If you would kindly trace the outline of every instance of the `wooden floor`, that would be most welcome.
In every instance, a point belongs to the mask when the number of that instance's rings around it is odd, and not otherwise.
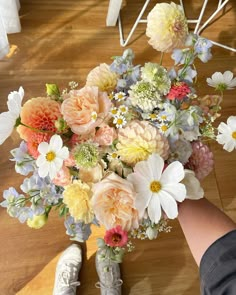
[[[119,44],[118,27],[106,27],[105,23],[108,4],[108,0],[49,0],[21,0],[21,13],[22,33],[9,36],[11,44],[15,46],[10,58],[0,61],[0,111],[6,111],[7,94],[21,85],[25,88],[25,99],[45,95],[45,83],[56,83],[64,87],[70,80],[77,80],[82,88],[84,84],[86,76],[91,69],[103,62],[110,63],[112,55],[122,55],[122,49]],[[136,242],[136,252],[126,256],[125,260],[121,267],[124,281],[123,294],[194,295],[199,294],[198,270],[189,250],[178,222],[174,220],[172,233],[162,234],[157,240],[150,242]],[[63,222],[54,215],[50,218],[47,226],[35,232],[7,215],[4,209],[0,209],[0,224],[1,236],[0,259],[0,295],[10,295],[15,294],[20,290],[34,277],[59,253],[71,243],[65,233]],[[211,144],[215,157],[215,170],[203,183],[205,190],[206,197],[222,209],[236,221],[236,151],[232,153],[224,152],[221,147],[215,144]],[[207,64],[198,63],[200,88],[197,90],[202,94],[214,93],[214,90],[206,86],[205,79],[217,71],[231,70],[236,74],[236,59],[234,54],[218,47],[213,47],[214,58]],[[235,25],[236,1],[230,1],[225,14],[204,31],[203,35],[217,41],[236,47],[236,29]],[[100,229],[95,231],[89,242],[84,247],[84,262],[80,277],[81,285],[78,294],[87,295],[100,294],[94,285],[97,280],[94,264],[94,256],[96,249],[96,237],[102,234],[104,230]],[[9,150],[17,146],[19,139],[15,134],[0,147],[0,196],[3,190],[11,186],[18,187],[24,179],[15,174],[13,164],[9,160]],[[148,45],[145,33],[145,24],[140,24],[137,29],[130,45],[136,54],[135,62],[140,65],[147,61],[159,62],[159,54]],[[122,11],[125,33],[127,33],[144,2],[140,0],[126,0],[127,4]],[[225,93],[223,104],[222,119],[225,120],[229,115],[236,114],[236,92],[232,90]],[[188,17],[192,17],[198,14],[202,1],[189,0],[186,9]],[[211,13],[218,1],[211,0],[207,12]],[[167,54],[164,58],[164,64],[170,67],[171,61]],[[41,295],[51,294],[51,289],[50,288]],[[153,6],[156,1],[152,1],[149,7]],[[53,273],[49,280],[53,281]]]

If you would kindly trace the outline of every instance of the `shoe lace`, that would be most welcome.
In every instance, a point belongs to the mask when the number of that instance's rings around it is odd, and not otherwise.
[[[107,271],[108,272],[103,272],[103,276],[104,275],[101,281],[97,282],[95,285],[96,288],[100,288],[106,291],[113,291],[118,290],[117,288],[121,286],[123,283],[124,282],[120,279],[116,279],[113,274],[112,269],[112,268]],[[110,285],[109,283],[110,281]]]
[[[61,286],[61,287],[65,287],[69,289],[67,290],[74,291],[75,291],[76,287],[80,285],[80,282],[76,280],[76,270],[77,270],[74,264],[70,263],[68,263],[63,266],[63,270],[60,273],[58,277],[58,280]]]

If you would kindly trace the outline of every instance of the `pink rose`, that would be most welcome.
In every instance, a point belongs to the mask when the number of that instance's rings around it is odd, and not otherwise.
[[[100,222],[108,229],[114,228],[119,224],[122,228],[122,229],[127,231],[131,229],[138,228],[139,225],[138,220],[138,213],[136,209],[134,204],[136,195],[133,185],[128,181],[120,177],[116,174],[112,173],[101,181],[93,185],[93,191],[92,204],[94,212],[99,222]]]
[[[111,106],[111,102],[108,97],[106,93],[99,91],[98,87],[94,86],[86,86],[79,90],[74,90],[70,91],[67,97],[63,102],[61,106],[61,111],[66,122],[73,132],[77,134],[84,134],[88,133],[96,127],[100,125],[108,116]],[[94,121],[92,117],[94,111],[97,115],[97,119]]]
[[[68,168],[64,165],[63,166],[57,174],[56,177],[51,181],[56,185],[61,186],[65,186],[71,184],[72,181],[71,178],[70,172]]]
[[[103,126],[99,128],[95,135],[94,141],[100,145],[101,146],[107,146],[111,145],[113,141],[117,138],[117,133],[115,129],[116,128],[111,127],[107,125],[103,125]]]

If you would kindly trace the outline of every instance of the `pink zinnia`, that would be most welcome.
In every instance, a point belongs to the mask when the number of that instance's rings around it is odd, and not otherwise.
[[[182,100],[185,96],[191,92],[191,91],[188,85],[184,82],[178,82],[173,85],[172,85],[170,90],[168,94],[167,93],[167,98],[171,100],[178,99],[178,100]]]
[[[192,150],[193,150],[192,154],[189,159],[187,164],[184,166],[187,168],[194,171],[197,178],[200,180],[207,176],[212,170],[214,165],[213,154],[210,150],[208,146],[199,141],[196,141],[192,143]]]
[[[122,247],[126,245],[128,240],[128,233],[122,229],[122,228],[120,225],[116,226],[116,227],[106,231],[104,239],[106,244],[110,246],[111,247]]]

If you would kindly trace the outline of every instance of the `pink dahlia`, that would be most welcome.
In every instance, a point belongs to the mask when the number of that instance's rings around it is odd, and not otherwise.
[[[33,98],[25,103],[21,111],[21,122],[26,125],[30,127],[35,128],[33,130],[22,125],[18,126],[17,130],[20,135],[20,137],[26,141],[31,141],[32,135],[33,137],[35,133],[40,134],[40,133],[44,135],[48,132],[52,136],[56,131],[55,122],[58,118],[62,116],[60,110],[60,104],[57,102],[49,98],[41,97],[36,97],[38,98]],[[43,131],[45,132],[40,132],[40,130]]]
[[[126,245],[128,240],[128,233],[122,229],[122,228],[120,225],[116,226],[116,227],[106,231],[104,238],[106,244],[110,246],[111,247],[122,247]]]
[[[178,100],[182,100],[185,96],[191,92],[191,91],[188,85],[184,82],[178,82],[173,85],[172,85],[170,90],[168,94],[167,93],[167,98],[171,100],[177,99]]]
[[[192,149],[193,151],[185,167],[189,169],[194,171],[197,178],[200,180],[207,176],[212,170],[214,165],[213,154],[210,150],[208,146],[199,141],[196,141],[192,143]]]

